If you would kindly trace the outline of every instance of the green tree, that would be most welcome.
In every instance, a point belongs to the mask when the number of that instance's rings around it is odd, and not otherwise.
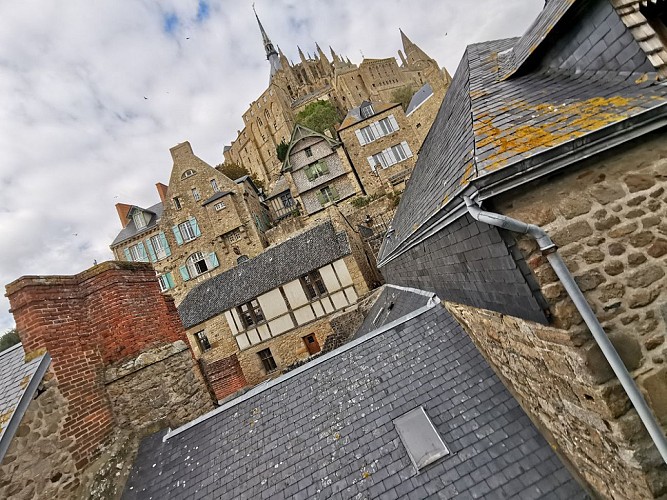
[[[296,115],[296,122],[306,127],[319,133],[323,133],[328,129],[334,138],[336,134],[335,125],[339,124],[341,120],[338,111],[330,101],[326,100],[319,100],[309,104],[300,112]]]
[[[407,85],[397,89],[393,91],[391,98],[393,102],[400,103],[402,106],[404,111],[406,111],[411,99],[414,94],[414,90],[411,85]]]
[[[20,341],[18,332],[16,328],[11,329],[6,331],[0,338],[0,352],[5,350],[19,343]]]
[[[231,179],[235,180],[246,175],[249,175],[249,173],[243,166],[236,163],[229,162],[225,162],[216,166],[216,169]]]
[[[278,160],[282,162],[283,161],[285,160],[287,152],[289,146],[283,139],[276,147],[276,151]]]

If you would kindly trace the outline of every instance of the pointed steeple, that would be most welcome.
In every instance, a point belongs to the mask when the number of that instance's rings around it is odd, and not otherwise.
[[[413,43],[402,30],[400,27],[399,30],[401,35],[401,39],[404,51],[407,53],[408,51],[408,47],[415,45]]]
[[[329,62],[328,59],[325,54],[320,47],[319,44],[316,43],[316,47],[319,57],[320,60],[327,63]]]
[[[336,54],[334,50],[330,45],[329,47],[332,57],[334,63],[340,63],[341,61],[337,54]]]
[[[306,60],[306,58],[303,52],[299,46],[297,44],[298,53],[300,58],[302,62],[305,62]]]
[[[257,14],[253,3],[252,7],[261,32],[263,42],[266,54],[267,59],[270,63],[271,69],[270,75],[273,76],[281,67],[280,59],[278,53],[275,49],[262,24]]]

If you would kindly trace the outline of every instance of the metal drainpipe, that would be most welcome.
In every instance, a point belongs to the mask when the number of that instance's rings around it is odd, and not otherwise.
[[[536,225],[530,224],[499,214],[481,210],[469,197],[464,196],[465,203],[471,216],[478,221],[515,232],[532,236],[537,242],[542,252],[546,257],[584,320],[635,408],[664,461],[667,465],[667,441],[658,422],[648,406],[644,398],[614,347],[604,331],[581,291],[557,251],[556,246],[545,231]]]

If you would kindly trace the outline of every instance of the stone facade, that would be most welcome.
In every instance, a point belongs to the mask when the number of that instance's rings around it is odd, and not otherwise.
[[[301,126],[297,125],[292,135],[283,169],[289,185],[294,191],[293,196],[303,208],[303,214],[309,216],[321,211],[332,204],[354,195],[360,191],[360,187],[354,174],[341,143],[328,137]]]
[[[417,107],[409,112],[406,116],[407,121],[411,126],[414,132],[416,140],[413,150],[417,155],[429,131],[434,118],[441,106],[444,98],[444,92],[438,93],[435,92]]]
[[[267,243],[263,233],[270,225],[268,211],[260,201],[259,194],[249,179],[239,182],[233,181],[194,155],[189,142],[184,142],[171,149],[174,164],[170,178],[169,186],[157,185],[163,208],[156,224],[147,231],[140,232],[131,238],[122,240],[111,246],[117,260],[134,260],[133,254],[128,253],[128,248],[138,244],[144,246],[142,261],[150,261],[161,278],[163,288],[179,302],[194,285],[236,265],[240,256],[252,257],[262,252]],[[164,241],[165,250],[160,253],[151,238],[157,235]]]
[[[37,392],[11,445],[16,453],[9,453],[0,469],[0,487],[27,497],[41,490],[40,497],[73,498],[81,488],[104,492],[114,488],[114,478],[104,487],[95,487],[91,482],[110,478],[98,473],[103,464],[99,459],[122,431],[127,436],[139,437],[149,429],[156,430],[161,426],[179,425],[213,408],[204,380],[185,342],[186,336],[172,299],[161,294],[153,269],[147,264],[115,262],[106,262],[74,276],[37,276],[20,278],[7,286],[7,293],[27,358],[46,351],[51,355],[52,362],[41,391]],[[33,475],[36,479],[32,485],[24,481]]]
[[[288,142],[298,112],[308,104],[317,100],[329,100],[343,116],[346,111],[369,99],[390,102],[392,93],[401,87],[410,86],[416,89],[426,82],[443,94],[451,79],[446,71],[441,70],[437,63],[402,33],[402,39],[405,55],[401,52],[401,66],[393,57],[382,59],[366,59],[358,66],[341,57],[331,50],[331,61],[316,45],[316,54],[307,56],[299,49],[299,63],[291,64],[282,52],[276,53],[267,37],[264,41],[272,71],[269,86],[249,107],[243,115],[244,128],[238,131],[230,146],[224,148],[225,161],[240,164],[271,187],[279,176],[281,164],[276,155],[276,146],[282,141]],[[262,36],[267,36],[261,26]]]
[[[416,161],[416,152],[420,144],[414,130],[406,117],[400,104],[368,103],[372,106],[373,114],[366,118],[356,118],[349,114],[339,130],[339,135],[365,190],[368,195],[380,195],[385,192],[402,191]],[[362,128],[366,133],[362,135]]]

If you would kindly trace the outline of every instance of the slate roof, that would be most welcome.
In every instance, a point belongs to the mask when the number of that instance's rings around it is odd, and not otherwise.
[[[0,461],[1,463],[22,417],[50,362],[50,356],[46,353],[38,356],[25,363],[25,353],[21,344],[18,344],[0,353]]]
[[[394,285],[389,284],[383,285],[383,289],[371,308],[367,313],[364,321],[353,337],[358,338],[370,332],[402,317],[418,309],[427,305],[430,299],[436,297],[434,293],[424,291],[416,289],[401,287]]]
[[[244,499],[459,498],[539,498],[582,499],[586,496],[452,316],[437,302],[414,317],[409,316],[354,341],[264,385],[259,386],[196,421],[170,433],[166,442],[159,433],[143,440],[123,495],[124,500],[224,498]],[[422,405],[451,453],[416,474],[392,420]]]
[[[364,118],[361,117],[361,106],[355,107],[349,110],[346,116],[340,126],[338,130],[340,131],[354,124],[364,120],[372,118],[374,116],[398,105],[397,103],[393,103],[371,102],[373,108],[374,114],[368,117]]]
[[[426,83],[413,95],[405,112],[406,116],[413,112],[417,108],[424,102],[433,95],[433,91],[430,84]]]
[[[188,328],[201,323],[231,308],[247,302],[266,292],[291,281],[311,271],[331,263],[351,253],[349,241],[345,232],[336,232],[331,222],[327,222],[297,235],[275,246],[267,248],[263,253],[198,285],[190,291],[178,307],[178,311],[184,326]]]
[[[667,85],[658,82],[644,53],[608,2],[582,2],[583,7],[572,10],[568,7],[575,0],[550,0],[538,19],[523,37],[481,43],[468,46],[424,144],[392,225],[394,232],[380,251],[380,263],[405,241],[416,236],[433,216],[445,214],[458,203],[462,190],[512,174],[518,177],[530,169],[537,168],[544,160],[592,141],[605,142],[629,122],[653,119],[655,113],[667,113]]]
[[[228,191],[221,191],[216,193],[207,199],[202,203],[202,206],[205,206],[229,194],[233,194],[232,192]]]
[[[126,227],[121,230],[111,244],[113,246],[139,235],[148,232],[154,228],[161,217],[163,212],[163,206],[162,201],[146,209],[140,209],[151,214],[151,218],[146,227],[139,230],[137,229],[133,219],[130,220]]]

